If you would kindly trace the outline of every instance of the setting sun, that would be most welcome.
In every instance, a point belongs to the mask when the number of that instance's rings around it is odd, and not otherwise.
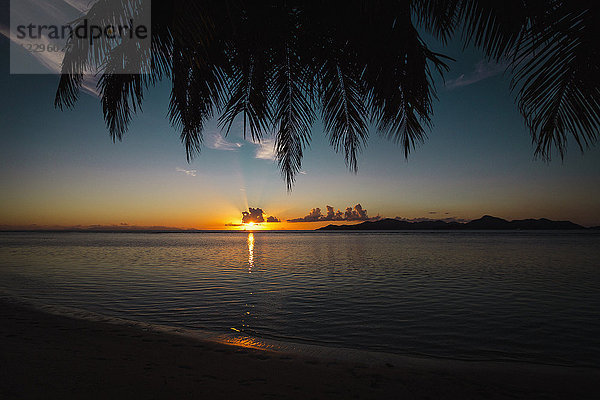
[[[265,224],[252,222],[250,222],[248,223],[242,224],[243,231],[244,230],[251,230],[249,231],[258,230],[263,230],[268,229]]]

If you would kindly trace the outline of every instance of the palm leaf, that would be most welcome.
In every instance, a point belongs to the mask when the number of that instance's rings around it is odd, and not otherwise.
[[[546,16],[553,21],[542,25],[533,25],[528,37],[524,40],[514,65],[515,75],[512,84],[513,88],[518,89],[518,105],[531,131],[533,140],[536,147],[535,154],[550,160],[552,149],[556,148],[562,159],[565,153],[568,140],[571,136],[582,151],[596,141],[600,122],[599,56],[595,42],[598,32],[598,21],[589,9],[571,6],[559,5]]]
[[[296,175],[301,169],[303,153],[304,148],[309,144],[311,136],[311,127],[315,117],[314,106],[309,94],[310,90],[307,86],[307,71],[302,68],[301,60],[291,47],[285,46],[282,56],[283,60],[276,68],[274,72],[274,83],[273,92],[275,107],[273,114],[273,121],[276,131],[275,150],[278,163],[289,190],[293,185]]]
[[[369,122],[383,135],[400,144],[405,156],[426,137],[436,97],[433,73],[443,74],[447,69],[444,56],[429,50],[415,26],[446,43],[457,31],[462,31],[465,44],[478,46],[490,60],[507,60],[514,75],[512,86],[517,95],[519,109],[531,131],[537,154],[547,159],[555,147],[563,156],[568,138],[573,138],[582,150],[596,142],[600,116],[600,59],[596,38],[600,36],[599,14],[589,1],[531,0],[417,0],[390,2],[369,2],[362,0],[323,3],[266,1],[250,4],[244,1],[174,0],[152,4],[152,53],[126,58],[127,43],[116,46],[103,40],[91,47],[86,40],[69,39],[55,101],[57,108],[70,107],[77,101],[83,77],[91,66],[100,66],[103,114],[113,139],[121,138],[135,113],[141,106],[145,88],[166,77],[172,81],[169,118],[180,134],[189,160],[200,151],[204,122],[218,114],[220,124],[228,131],[239,117],[243,118],[245,136],[249,128],[252,140],[257,141],[274,130],[278,163],[289,189],[301,167],[303,153],[310,140],[311,126],[319,107],[329,141],[337,151],[343,151],[348,168],[357,171],[357,155],[367,143]],[[86,17],[99,23],[119,20],[139,10],[140,0],[99,0]],[[136,63],[140,74],[118,76],[118,62]]]
[[[357,155],[368,139],[368,116],[366,108],[366,91],[360,80],[356,65],[342,64],[340,59],[338,62],[326,62],[320,71],[322,87],[321,91],[322,107],[322,117],[325,129],[329,136],[330,144],[338,151],[343,151],[346,163],[351,170],[357,171]]]
[[[456,19],[458,26],[462,28],[465,47],[471,44],[482,49],[487,56],[498,61],[504,58],[510,58],[514,56],[514,52],[519,45],[530,23],[532,14],[537,14],[547,6],[547,1],[503,0],[461,0],[456,9]]]

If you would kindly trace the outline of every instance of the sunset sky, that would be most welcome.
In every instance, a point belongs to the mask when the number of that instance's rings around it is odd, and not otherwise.
[[[214,121],[207,125],[202,154],[188,165],[177,131],[171,127],[167,118],[170,84],[166,82],[150,90],[145,99],[143,111],[136,116],[123,142],[113,144],[105,127],[98,98],[89,94],[82,95],[74,110],[62,112],[52,107],[58,75],[9,75],[9,38],[0,34],[2,61],[0,68],[1,114],[0,224],[4,227],[98,225],[162,226],[205,229],[240,229],[226,224],[239,224],[247,207],[260,207],[269,216],[277,217],[284,222],[266,224],[271,229],[312,229],[329,223],[285,222],[289,219],[301,218],[318,206],[325,215],[327,205],[343,211],[360,203],[370,217],[437,218],[475,219],[486,213],[508,219],[533,218],[567,219],[587,226],[600,224],[600,149],[594,147],[583,155],[571,145],[563,163],[556,154],[551,164],[534,159],[531,139],[509,91],[509,77],[503,77],[501,66],[485,62],[480,53],[452,44],[444,52],[455,58],[445,84],[438,80],[439,101],[435,104],[434,125],[426,142],[413,151],[406,162],[400,148],[372,132],[368,147],[360,154],[358,175],[349,172],[345,166],[343,154],[338,154],[329,146],[320,122],[314,124],[312,145],[305,153],[303,169],[292,192],[288,193],[272,156],[272,141],[266,140],[259,145],[244,140],[240,126],[234,127],[227,138],[222,136]]]

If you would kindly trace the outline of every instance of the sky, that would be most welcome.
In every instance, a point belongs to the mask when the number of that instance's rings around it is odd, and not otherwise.
[[[485,61],[481,53],[471,48],[464,50],[458,42],[451,43],[442,51],[455,59],[444,81],[437,79],[438,99],[434,104],[433,127],[428,133],[429,138],[405,159],[401,148],[372,131],[368,146],[360,155],[357,175],[346,169],[343,156],[330,147],[320,120],[313,125],[311,147],[306,150],[302,171],[290,193],[273,159],[272,139],[256,144],[244,139],[240,124],[234,127],[226,138],[213,120],[206,125],[203,152],[189,164],[177,132],[169,123],[167,116],[170,82],[162,82],[147,93],[142,112],[137,114],[122,142],[113,143],[104,124],[99,98],[90,92],[83,94],[73,110],[59,111],[53,105],[58,75],[10,75],[9,70],[9,42],[5,29],[0,32],[0,137],[0,227],[38,227],[107,225],[132,226],[160,226],[203,229],[240,229],[243,212],[254,207],[283,222],[262,224],[269,229],[314,229],[332,222],[288,222],[293,219],[304,220],[317,207],[326,216],[328,205],[342,212],[361,204],[362,219],[380,217],[415,219],[420,218],[470,220],[489,214],[507,219],[542,218],[569,220],[587,226],[600,225],[600,148],[592,148],[583,154],[573,145],[562,162],[556,153],[550,163],[535,158],[530,135],[516,106],[501,65]]]

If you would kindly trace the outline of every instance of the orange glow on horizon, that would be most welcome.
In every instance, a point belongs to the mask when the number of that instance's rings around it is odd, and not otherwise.
[[[261,230],[270,230],[266,223],[259,223],[249,222],[251,223],[242,224],[241,227],[242,230],[250,231]]]

